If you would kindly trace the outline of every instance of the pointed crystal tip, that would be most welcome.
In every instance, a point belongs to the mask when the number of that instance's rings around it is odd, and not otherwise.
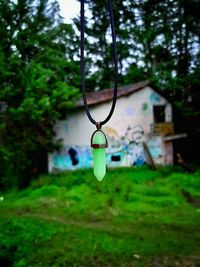
[[[98,181],[101,182],[103,179],[105,175],[106,174],[102,175],[97,175],[94,173],[95,176]]]

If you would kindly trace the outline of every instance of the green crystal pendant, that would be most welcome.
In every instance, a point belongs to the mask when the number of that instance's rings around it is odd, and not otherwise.
[[[98,181],[102,181],[106,173],[106,154],[107,140],[105,134],[99,129],[93,133],[93,134],[91,138],[91,146],[93,149],[93,166],[94,174]]]

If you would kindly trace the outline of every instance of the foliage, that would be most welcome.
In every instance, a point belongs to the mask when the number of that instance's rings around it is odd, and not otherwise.
[[[184,131],[199,134],[199,115],[200,111],[199,104],[199,90],[200,42],[200,21],[198,16],[200,9],[200,2],[195,0],[190,1],[180,0],[171,1],[161,0],[157,1],[153,0],[133,1],[128,0],[124,1],[117,0],[113,2],[113,10],[115,18],[119,64],[119,84],[125,84],[148,78],[153,85],[164,91],[185,121],[190,123],[184,123],[185,127]],[[109,28],[109,18],[105,0],[104,5],[98,0],[88,1],[88,7],[92,15],[86,21],[86,38],[87,36],[86,48],[89,68],[92,70],[88,75],[88,80],[87,82],[89,90],[108,88],[112,86],[113,75],[112,64],[111,34]]]
[[[24,0],[13,1],[0,0],[0,186],[25,186],[39,173],[47,170],[47,152],[59,149],[60,142],[54,140],[54,126],[56,121],[63,118],[72,106],[78,94],[77,89],[80,85],[79,68],[79,35],[80,23],[79,18],[74,18],[74,25],[64,24],[59,15],[59,6],[57,1],[43,0]],[[200,74],[199,70],[200,24],[199,18],[200,2],[195,0],[190,1],[180,0],[159,0],[127,1],[115,0],[113,6],[116,28],[119,65],[119,84],[123,85],[136,82],[144,79],[150,79],[153,85],[163,90],[178,110],[179,125],[184,126],[183,131],[188,132],[193,144],[192,149],[196,147],[199,137],[199,118],[200,114],[199,103],[200,96],[199,89]],[[107,7],[105,2],[94,0],[85,2],[91,14],[90,18],[86,18],[86,36],[85,40],[86,56],[86,88],[91,91],[112,87],[113,75],[112,48]]]
[[[199,207],[200,172],[189,174],[182,173],[178,167],[172,167],[162,168],[157,171],[152,171],[146,168],[125,168],[111,169],[100,184],[93,176],[91,170],[83,170],[67,172],[62,174],[43,176],[33,182],[29,188],[21,191],[12,191],[2,194],[3,199],[0,203],[0,264],[5,263],[15,266],[88,266],[173,266],[177,265],[188,266],[188,262],[193,266],[197,266],[199,262],[199,248],[198,244],[200,239],[199,230],[200,216]],[[182,194],[183,190],[188,191],[195,201],[191,204]]]
[[[163,0],[157,1],[151,0],[135,1],[120,1],[118,0],[113,3],[113,10],[115,18],[116,30],[118,47],[119,67],[119,71],[122,76],[126,75],[125,68],[131,63],[136,64],[138,68],[142,66],[149,78],[157,77],[160,81],[160,85],[167,83],[169,78],[184,76],[199,68],[199,26],[198,12],[200,8],[199,2],[194,0],[189,2],[182,0],[169,1]],[[108,11],[106,4],[102,5],[103,4],[96,0],[88,2],[88,7],[91,13],[91,18],[86,20],[86,35],[89,39],[86,43],[86,47],[89,56],[94,55],[93,59],[91,63],[98,67],[99,77],[99,83],[104,83],[107,73],[111,74],[112,58],[112,53],[110,36]],[[111,81],[109,77],[107,81]],[[99,84],[100,88],[104,88]]]
[[[28,184],[30,178],[40,171],[46,170],[47,152],[58,148],[60,143],[53,141],[54,133],[53,127],[57,119],[60,119],[67,109],[71,108],[75,99],[78,95],[76,87],[79,86],[78,67],[76,61],[71,62],[71,47],[70,40],[73,39],[74,33],[71,25],[67,25],[63,24],[59,16],[59,7],[57,2],[45,0],[35,1],[31,0],[9,1],[2,0],[0,3],[0,113],[0,164],[1,168],[0,173],[0,186],[24,186]]]

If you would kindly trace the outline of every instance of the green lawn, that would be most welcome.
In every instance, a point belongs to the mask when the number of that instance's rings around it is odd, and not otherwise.
[[[191,267],[200,266],[200,171],[192,174],[185,174],[176,168],[169,167],[153,171],[146,168],[125,168],[111,169],[100,184],[94,177],[91,170],[82,170],[54,175],[43,176],[33,182],[31,186],[24,191],[0,192],[0,266],[29,267],[61,267],[88,266],[100,267],[159,266],[183,266]]]

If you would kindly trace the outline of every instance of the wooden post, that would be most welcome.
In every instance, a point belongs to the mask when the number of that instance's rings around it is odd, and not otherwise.
[[[154,161],[152,156],[146,143],[144,141],[143,143],[143,147],[148,159],[149,163],[150,166],[152,170],[156,170],[157,169]]]

